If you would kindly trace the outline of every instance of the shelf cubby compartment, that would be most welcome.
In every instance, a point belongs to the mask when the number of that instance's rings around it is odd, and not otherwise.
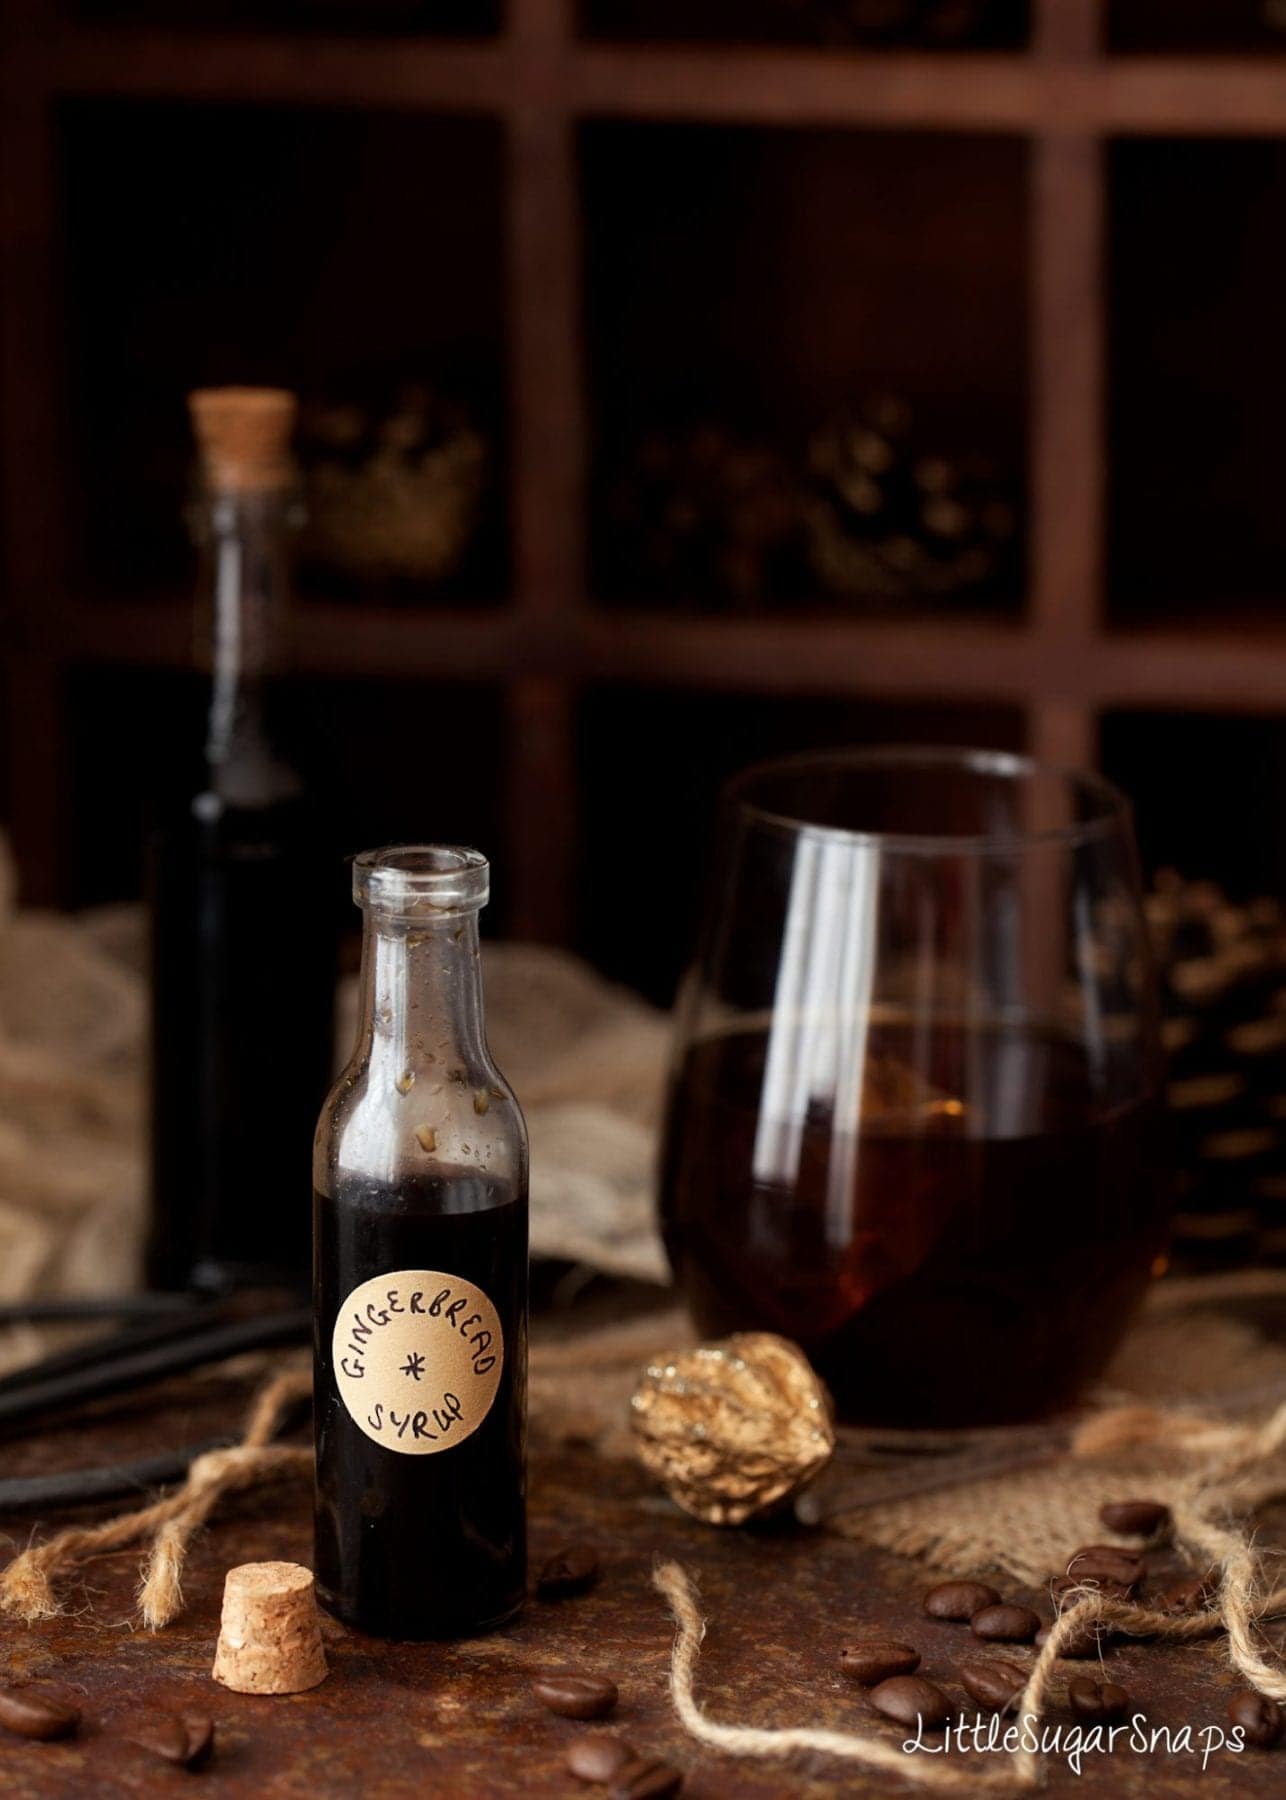
[[[1021,140],[1007,137],[591,122],[581,134],[586,332],[591,421],[593,590],[602,603],[728,611],[900,613],[967,609],[1014,617],[1021,607],[1027,352],[1026,150]],[[895,469],[978,468],[1007,504],[1011,533],[991,585],[943,597],[936,565],[923,576],[899,570],[886,592],[819,577],[816,526],[789,527],[747,580],[708,572],[700,549],[674,573],[647,538],[655,446],[688,446],[711,426],[751,460],[750,479],[787,487],[786,517],[813,519],[819,493],[827,545],[836,543],[832,505],[840,482],[810,469],[809,445],[823,429],[889,397],[906,408]],[[893,535],[909,515],[901,501],[887,515]],[[837,541],[845,570],[853,553],[845,524]]]
[[[350,403],[378,418],[407,384],[424,383],[474,420],[489,446],[481,517],[458,568],[440,584],[394,579],[381,597],[489,605],[503,596],[508,583],[504,495],[503,139],[494,120],[338,110],[75,100],[58,107],[62,285],[67,351],[65,411],[69,481],[63,576],[72,592],[171,593],[190,584],[191,558],[181,518],[192,472],[184,396],[191,386],[239,381],[296,387],[306,403]],[[318,578],[318,591],[354,599],[362,584],[350,574]]]
[[[1281,620],[1286,548],[1286,514],[1281,505],[1281,421],[1286,408],[1286,367],[1279,324],[1286,306],[1286,240],[1279,226],[1286,200],[1286,140],[1121,140],[1110,147],[1110,389],[1109,618],[1120,625]]]
[[[1267,893],[1286,897],[1286,836],[1277,829],[1247,830],[1247,802],[1252,793],[1257,814],[1272,822],[1286,813],[1286,722],[1278,717],[1113,709],[1101,721],[1101,766],[1132,798],[1144,867],[1149,875],[1167,866],[1192,879],[1216,879],[1239,901]]]
[[[1286,11],[1277,0],[1111,0],[1107,12],[1107,44],[1112,50],[1164,54],[1184,54],[1286,52]]]
[[[580,19],[584,35],[609,39],[774,44],[810,44],[852,49],[916,49],[928,52],[1017,49],[1027,41],[1030,7],[1022,0],[900,0],[724,0],[581,0]]]
[[[170,31],[243,31],[369,35],[380,34],[474,37],[495,35],[501,27],[501,0],[188,0],[180,8],[161,0],[64,0],[64,12],[73,20],[91,26],[158,27]]]

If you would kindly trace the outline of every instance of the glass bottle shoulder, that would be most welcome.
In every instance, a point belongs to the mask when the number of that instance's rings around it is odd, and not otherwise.
[[[471,1056],[405,1057],[359,1054],[340,1075],[323,1108],[314,1148],[314,1180],[320,1191],[333,1192],[340,1175],[360,1175],[382,1183],[417,1182],[442,1167],[475,1174],[525,1193],[527,1174],[527,1137],[525,1123],[511,1088],[489,1057],[475,1051]]]

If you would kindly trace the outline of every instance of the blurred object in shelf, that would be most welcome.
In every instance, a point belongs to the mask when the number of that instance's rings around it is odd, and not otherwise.
[[[1178,1203],[1171,1228],[1175,1267],[1193,1272],[1257,1261],[1286,1265],[1286,914],[1278,901],[1264,897],[1236,906],[1215,882],[1185,880],[1171,869],[1159,872],[1146,904],[1162,974],[1163,1036],[1168,1054],[1168,1094],[1178,1175]]]
[[[610,584],[612,596],[662,603],[682,602],[713,613],[761,610],[789,593],[800,571],[798,552],[800,498],[796,480],[785,456],[770,444],[718,423],[705,421],[681,432],[649,432],[608,497]]]
[[[610,598],[645,604],[685,604],[707,612],[781,611],[813,596],[854,609],[919,603],[1005,604],[1019,593],[1020,549],[1017,485],[984,456],[943,456],[922,440],[906,400],[878,395],[844,411],[812,432],[803,469],[773,443],[712,421],[678,432],[653,431],[643,438],[627,471],[608,491],[605,576]]]
[[[367,586],[405,582],[436,587],[457,572],[479,528],[492,462],[485,437],[465,409],[423,384],[408,382],[374,405],[351,400],[313,403],[301,415],[298,447],[305,480],[307,516],[300,558],[316,575],[340,577]]]
[[[1017,591],[1019,562],[1018,508],[1014,487],[990,460],[979,456],[955,458],[935,453],[918,438],[911,407],[897,396],[876,397],[824,424],[809,440],[805,521],[809,564],[819,587],[836,599],[893,603],[906,600],[993,600]]]

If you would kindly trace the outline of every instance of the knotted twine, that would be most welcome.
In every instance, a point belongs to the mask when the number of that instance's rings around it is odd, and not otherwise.
[[[305,1368],[280,1373],[263,1385],[252,1404],[240,1443],[204,1452],[193,1460],[184,1483],[172,1493],[150,1505],[94,1525],[66,1529],[48,1541],[20,1553],[0,1575],[0,1611],[26,1622],[57,1615],[62,1609],[54,1584],[85,1558],[151,1540],[139,1586],[138,1605],[143,1624],[154,1631],[168,1624],[182,1608],[182,1571],[192,1539],[225,1496],[285,1475],[312,1474],[313,1452],[308,1448],[271,1443],[291,1408],[311,1395],[311,1375]]]
[[[1277,1700],[1286,1700],[1286,1664],[1270,1654],[1255,1628],[1263,1622],[1286,1614],[1286,1585],[1265,1590],[1265,1557],[1256,1553],[1247,1534],[1227,1521],[1234,1506],[1252,1506],[1286,1490],[1281,1472],[1265,1475],[1262,1468],[1286,1443],[1285,1402],[1259,1427],[1236,1426],[1135,1406],[1121,1407],[1089,1421],[1072,1441],[1072,1456],[1088,1456],[1144,1443],[1201,1454],[1203,1460],[1170,1505],[1174,1543],[1193,1560],[1218,1572],[1218,1586],[1212,1604],[1203,1612],[1176,1616],[1087,1588],[1073,1590],[1055,1621],[1012,1708],[1019,1719],[1039,1723],[1065,1643],[1099,1623],[1127,1636],[1189,1641],[1227,1633],[1229,1660],[1251,1686]],[[670,1673],[671,1696],[681,1723],[698,1741],[727,1753],[773,1758],[808,1751],[897,1772],[923,1786],[1025,1789],[1037,1787],[1043,1774],[1040,1753],[1022,1743],[1007,1756],[1004,1768],[966,1770],[908,1753],[887,1740],[823,1728],[728,1725],[710,1719],[694,1697],[695,1672],[706,1624],[690,1574],[671,1560],[655,1567],[653,1584],[669,1604],[676,1626]]]

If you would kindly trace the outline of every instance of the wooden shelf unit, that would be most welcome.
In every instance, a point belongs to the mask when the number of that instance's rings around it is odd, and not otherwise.
[[[1286,627],[1112,630],[1106,620],[1104,465],[1106,434],[1105,142],[1115,134],[1286,137],[1286,60],[1106,54],[1100,0],[1033,0],[1032,42],[1022,53],[941,55],[611,43],[578,37],[570,0],[511,0],[503,33],[477,42],[89,28],[57,23],[40,0],[23,0],[6,13],[3,149],[6,170],[0,243],[5,406],[6,632],[11,824],[30,899],[57,900],[62,892],[62,674],[77,663],[182,661],[189,631],[183,608],[50,593],[46,552],[59,533],[61,362],[54,300],[57,247],[51,106],[81,96],[489,114],[507,136],[507,307],[513,591],[509,604],[492,614],[311,605],[300,617],[302,670],[491,679],[506,691],[511,741],[506,802],[518,932],[559,942],[570,936],[577,776],[574,707],[583,686],[616,681],[747,692],[989,700],[1022,707],[1033,752],[1067,762],[1095,759],[1100,715],[1111,706],[1257,712],[1286,709]],[[587,434],[576,131],[584,119],[611,119],[1020,134],[1029,142],[1029,594],[1021,625],[934,616],[881,620],[770,617],[732,620],[603,612],[588,601]]]

